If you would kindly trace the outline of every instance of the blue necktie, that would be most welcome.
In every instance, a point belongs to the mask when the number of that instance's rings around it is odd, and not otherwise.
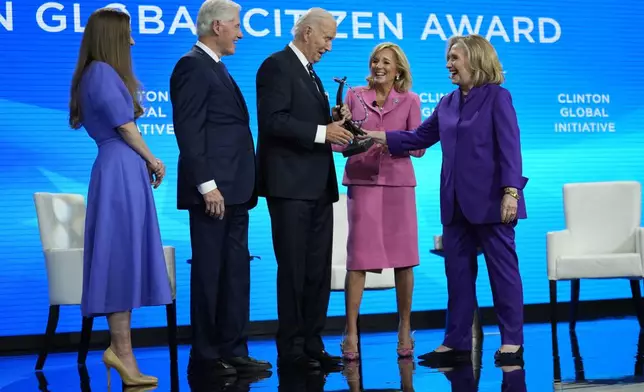
[[[320,93],[320,94],[324,95],[324,90],[321,81],[315,72],[311,63],[307,64],[307,68],[311,77],[317,88]]]
[[[225,75],[228,79],[228,80],[234,87],[234,84],[231,76],[228,71],[226,66],[225,65],[221,60],[220,62],[219,60],[218,65],[219,63]]]

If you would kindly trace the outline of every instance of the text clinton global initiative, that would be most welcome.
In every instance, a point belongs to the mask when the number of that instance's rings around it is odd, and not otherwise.
[[[559,109],[560,116],[564,121],[554,123],[554,131],[557,133],[612,133],[616,132],[616,126],[614,122],[609,120],[608,106],[611,104],[610,94],[586,93],[577,93],[571,94],[565,93],[557,94],[557,102],[562,105]]]
[[[476,33],[484,36],[488,39],[517,43],[521,42],[550,44],[559,41],[562,33],[560,23],[553,18],[545,17],[508,16],[502,18],[495,15],[477,16],[428,13],[423,25],[412,33],[412,37],[425,40],[431,37],[437,37],[444,41],[450,36]],[[160,7],[156,5],[130,5],[116,2],[110,3],[106,2],[105,6],[122,9],[133,17],[132,29],[139,34],[165,34],[188,33],[195,34],[195,17],[198,6],[191,6],[190,10],[185,6]],[[338,31],[337,38],[368,39],[403,39],[403,13],[393,11],[383,12],[330,10],[338,22]],[[252,37],[264,37],[270,35],[277,37],[289,34],[294,23],[306,10],[252,8],[247,10],[242,10],[242,25],[244,33]],[[81,34],[84,29],[83,23],[94,9],[79,3],[68,5],[58,2],[45,2],[35,10],[34,21],[44,32],[53,33],[71,30]],[[14,13],[18,7],[28,7],[24,3],[16,1],[0,2],[0,30],[16,31],[21,28],[14,23]]]

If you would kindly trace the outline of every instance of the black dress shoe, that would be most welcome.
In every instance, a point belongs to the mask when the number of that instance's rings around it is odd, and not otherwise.
[[[237,383],[237,376],[235,375],[218,376],[207,373],[205,374],[196,374],[192,373],[187,376],[189,387],[192,392],[200,392],[223,391],[228,390],[229,387],[234,387]]]
[[[299,355],[294,355],[280,356],[278,359],[278,367],[284,369],[302,370],[311,369],[319,369],[321,366],[320,362],[312,358],[305,354],[301,354]]]
[[[272,368],[272,366],[269,362],[257,360],[249,356],[242,357],[237,357],[227,358],[226,362],[231,365],[235,368],[240,372],[248,372],[268,370]]]
[[[242,373],[238,374],[238,382],[243,382],[249,384],[257,382],[271,377],[273,373],[271,370],[260,370],[246,373]]]
[[[332,371],[341,370],[343,366],[342,358],[338,356],[333,356],[324,350],[315,353],[311,352],[307,353],[310,357],[318,361],[323,369],[328,371]]]
[[[421,355],[418,358],[423,361],[420,365],[435,367],[451,367],[463,363],[471,362],[471,351],[467,350],[450,350],[448,351],[440,352],[434,351]]]
[[[495,364],[497,367],[508,366],[524,366],[523,356],[524,350],[523,346],[520,346],[518,350],[514,353],[510,352],[505,352],[497,351],[494,356],[495,360]]]
[[[237,373],[236,369],[231,365],[225,361],[221,359],[211,360],[197,360],[191,357],[190,356],[188,367],[188,375],[197,375],[210,374],[216,376],[227,376],[236,375]]]

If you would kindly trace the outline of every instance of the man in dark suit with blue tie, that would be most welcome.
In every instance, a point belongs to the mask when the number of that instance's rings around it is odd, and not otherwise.
[[[352,139],[352,134],[342,127],[342,121],[333,122],[329,103],[322,82],[312,67],[331,47],[338,26],[332,14],[320,8],[312,8],[299,18],[294,27],[294,39],[286,48],[269,56],[261,65],[256,76],[258,119],[258,195],[266,198],[271,221],[273,245],[278,267],[277,275],[278,329],[276,339],[279,368],[321,368],[331,371],[339,368],[341,358],[328,354],[321,336],[325,325],[330,295],[333,234],[333,203],[338,202],[339,194],[331,144],[348,144]]]
[[[234,54],[237,40],[241,38],[239,5],[229,0],[206,0],[201,7],[197,19],[198,43],[178,61],[169,80],[175,133],[179,149],[178,176],[178,209],[189,211],[190,231],[192,252],[191,275],[191,322],[193,337],[188,373],[203,371],[223,375],[233,375],[239,372],[271,369],[270,363],[249,358],[247,343],[247,325],[249,321],[250,274],[250,255],[248,247],[249,210],[257,205],[257,195],[255,189],[255,154],[247,107],[240,90],[221,59],[225,56]]]

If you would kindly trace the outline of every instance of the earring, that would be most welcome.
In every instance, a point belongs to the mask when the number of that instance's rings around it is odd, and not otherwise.
[[[400,75],[396,75],[396,78],[394,79],[399,80],[400,79]]]

